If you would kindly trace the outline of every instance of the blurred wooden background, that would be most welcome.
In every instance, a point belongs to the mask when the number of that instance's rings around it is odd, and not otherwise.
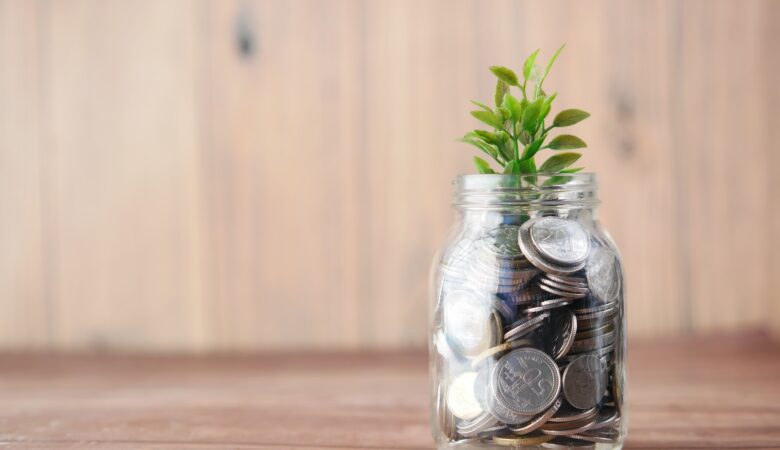
[[[493,80],[486,67],[498,63],[518,68],[529,51],[541,46],[544,61],[562,41],[568,45],[546,85],[559,93],[556,108],[582,107],[594,115],[578,131],[589,143],[584,161],[601,179],[602,218],[622,249],[628,273],[630,334],[644,336],[743,328],[780,329],[780,186],[777,181],[780,89],[780,1],[739,1],[384,1],[0,0],[0,346],[7,348],[182,350],[325,348],[394,348],[424,345],[428,265],[451,222],[451,178],[470,169],[471,150],[453,140],[473,126],[468,99],[492,99]]]

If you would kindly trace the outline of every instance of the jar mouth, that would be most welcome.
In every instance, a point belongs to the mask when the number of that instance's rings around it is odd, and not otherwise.
[[[458,207],[469,208],[487,208],[521,206],[550,207],[564,206],[569,207],[591,207],[598,204],[596,174],[590,171],[570,174],[550,173],[539,173],[531,175],[475,174],[458,175],[453,182],[456,188],[453,204]]]

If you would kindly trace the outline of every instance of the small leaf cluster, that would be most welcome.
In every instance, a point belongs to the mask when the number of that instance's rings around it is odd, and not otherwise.
[[[558,134],[546,143],[549,133],[555,129],[571,126],[589,117],[589,113],[578,109],[567,109],[559,112],[546,127],[546,122],[557,93],[547,95],[543,89],[543,84],[564,45],[555,52],[542,73],[536,64],[539,49],[532,53],[522,65],[522,82],[514,71],[502,66],[493,66],[489,69],[497,78],[494,100],[495,108],[483,103],[472,101],[479,109],[471,112],[472,117],[491,127],[487,130],[478,129],[469,132],[460,140],[478,148],[500,167],[503,174],[534,174],[538,173],[557,174],[573,173],[583,169],[571,167],[582,155],[574,152],[562,152],[549,157],[541,166],[537,167],[535,157],[541,150],[548,149],[556,151],[577,149],[586,147],[586,143],[578,137],[570,134]],[[474,156],[474,162],[479,173],[497,173],[485,159]],[[520,93],[517,97],[511,93],[513,87]]]

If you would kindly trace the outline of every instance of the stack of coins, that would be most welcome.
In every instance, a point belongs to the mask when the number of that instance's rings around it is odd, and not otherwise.
[[[436,407],[440,430],[452,442],[478,442],[519,447],[592,448],[599,443],[618,443],[620,436],[621,396],[615,353],[622,340],[622,276],[618,258],[603,240],[593,236],[576,220],[545,216],[527,220],[520,226],[503,224],[459,240],[442,260],[434,346],[444,361],[447,377],[440,379]]]

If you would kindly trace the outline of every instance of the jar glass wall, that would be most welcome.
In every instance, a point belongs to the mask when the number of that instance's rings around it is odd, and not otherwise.
[[[623,272],[617,248],[598,220],[595,175],[589,174],[520,176],[494,175],[468,175],[457,178],[455,202],[459,217],[446,244],[435,259],[432,272],[430,347],[433,434],[439,448],[489,448],[507,446],[518,448],[571,448],[620,449],[628,427],[625,406],[625,321]]]

